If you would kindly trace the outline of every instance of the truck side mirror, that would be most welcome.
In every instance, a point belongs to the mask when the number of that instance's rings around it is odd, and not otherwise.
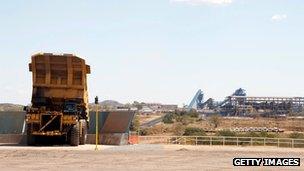
[[[86,65],[86,72],[87,74],[91,74],[91,70],[89,65]]]
[[[27,111],[28,106],[23,106],[23,111]]]
[[[98,96],[96,96],[95,99],[95,104],[98,104]]]
[[[33,64],[29,63],[29,71],[32,72],[32,65]]]

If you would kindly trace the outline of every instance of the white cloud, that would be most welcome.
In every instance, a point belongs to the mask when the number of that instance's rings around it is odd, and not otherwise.
[[[287,19],[287,15],[285,14],[276,14],[272,16],[271,19],[271,20],[275,22],[279,22],[283,20]]]
[[[169,0],[172,2],[176,2],[189,4],[194,5],[203,5],[207,4],[220,5],[225,5],[230,4],[234,1],[232,0]]]

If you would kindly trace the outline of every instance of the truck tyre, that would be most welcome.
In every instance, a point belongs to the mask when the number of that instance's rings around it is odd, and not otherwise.
[[[79,141],[80,137],[79,126],[79,122],[76,123],[78,124],[73,125],[70,131],[70,145],[73,146],[78,146],[80,142]]]
[[[80,143],[78,144],[83,145],[86,143],[87,139],[87,122],[84,120],[80,120],[81,126],[81,130],[80,128],[81,134],[80,139]]]
[[[28,146],[32,146],[35,145],[35,135],[34,137],[31,133],[31,126],[29,125],[27,125],[27,144]]]

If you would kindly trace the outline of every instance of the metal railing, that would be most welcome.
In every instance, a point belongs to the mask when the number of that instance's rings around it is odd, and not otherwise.
[[[253,137],[236,137],[216,136],[139,136],[139,144],[167,144],[190,145],[208,145],[213,146],[211,145],[234,146],[271,146],[291,148],[304,148],[304,139],[279,138],[275,138]]]

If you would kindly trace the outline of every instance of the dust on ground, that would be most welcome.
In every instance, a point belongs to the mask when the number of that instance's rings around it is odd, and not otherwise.
[[[304,170],[304,149],[297,149],[270,147],[253,147],[207,146],[192,146],[170,145],[143,145],[121,146],[98,146],[99,150],[95,152],[95,145],[86,145],[77,147],[63,146],[34,147],[7,145],[1,144],[0,147],[0,170],[12,171],[19,170],[25,171],[30,170],[50,170],[54,171],[67,170],[90,170],[94,171],[105,170],[128,170],[132,171],[153,170],[222,170]],[[301,167],[254,167],[250,168],[246,167],[233,167],[232,160],[236,157],[294,157],[301,158]]]

